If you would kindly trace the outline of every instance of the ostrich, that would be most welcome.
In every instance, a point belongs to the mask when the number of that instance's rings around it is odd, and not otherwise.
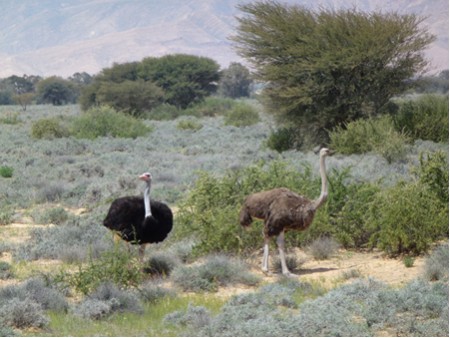
[[[289,230],[295,230],[304,231],[312,222],[316,211],[326,200],[328,195],[325,162],[325,157],[333,153],[328,149],[323,147],[320,151],[320,172],[322,184],[321,194],[318,199],[312,201],[286,188],[277,188],[252,194],[246,197],[240,212],[240,224],[245,227],[249,226],[252,222],[252,217],[264,220],[264,240],[262,269],[264,273],[268,273],[269,247],[270,238],[277,235],[277,242],[282,269],[282,274],[288,276],[296,276],[288,270],[285,257],[285,247],[284,242],[285,232]]]
[[[138,177],[147,184],[146,185],[143,198],[138,196],[128,196],[119,198],[113,201],[110,207],[107,215],[103,222],[104,226],[114,231],[124,240],[133,244],[140,245],[139,250],[139,256],[141,260],[143,259],[146,243],[157,243],[163,241],[171,230],[173,225],[173,215],[171,209],[164,203],[157,201],[150,201],[150,193],[152,178],[151,174],[147,172]]]

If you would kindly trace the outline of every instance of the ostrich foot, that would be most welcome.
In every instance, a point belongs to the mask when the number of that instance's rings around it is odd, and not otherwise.
[[[288,272],[283,273],[283,276],[290,278],[300,277],[299,276],[299,275],[292,273],[288,271]]]

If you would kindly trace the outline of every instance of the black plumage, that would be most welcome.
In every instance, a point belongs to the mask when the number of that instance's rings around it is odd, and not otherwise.
[[[150,204],[152,216],[145,217],[144,197],[136,196],[129,196],[115,199],[110,207],[107,215],[103,222],[104,226],[114,231],[124,240],[134,244],[158,243],[165,239],[172,229],[173,223],[173,215],[171,209],[164,203],[157,201],[151,201]]]
[[[103,222],[104,226],[114,231],[124,240],[133,244],[141,245],[141,254],[143,255],[145,244],[152,243],[157,243],[163,241],[171,231],[173,226],[173,215],[171,209],[164,203],[157,201],[150,201],[150,190],[152,178],[150,173],[144,173],[139,178],[147,183],[146,189],[143,197],[137,196],[132,196],[122,197],[114,200]]]

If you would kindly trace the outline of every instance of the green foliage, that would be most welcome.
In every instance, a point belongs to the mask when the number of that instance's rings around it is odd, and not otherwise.
[[[135,138],[139,136],[143,136],[150,132],[151,128],[145,125],[143,122],[132,117],[116,111],[112,108],[105,106],[100,106],[102,107],[93,108],[82,115],[73,119],[71,122],[71,134],[78,138],[94,139],[98,137],[104,137],[108,136],[112,137],[129,138]]]
[[[444,153],[439,151],[434,153],[420,154],[419,163],[420,161],[419,167],[416,167],[413,171],[417,176],[420,183],[431,189],[429,190],[434,193],[444,205],[447,205],[449,200],[449,195],[448,191],[449,187],[449,174],[448,157]]]
[[[430,140],[436,142],[448,142],[449,132],[449,99],[448,95],[436,95],[429,94],[420,96],[414,99],[398,101],[399,108],[397,113],[394,116],[394,123],[397,130],[406,132],[415,139]]]
[[[229,67],[221,71],[220,79],[218,85],[218,92],[221,96],[233,98],[246,97],[250,96],[250,86],[252,82],[249,70],[244,66],[239,63],[234,63],[234,62],[229,65]]]
[[[18,112],[6,112],[5,116],[4,117],[0,117],[0,123],[12,125],[15,125],[21,122],[21,120]]]
[[[111,282],[120,286],[137,286],[142,280],[141,266],[134,260],[132,255],[118,246],[115,246],[112,250],[108,250],[103,253],[99,259],[90,259],[87,265],[78,265],[78,272],[68,273],[62,271],[56,279],[74,288],[75,290],[84,294],[88,294],[96,289],[102,284],[106,282]]]
[[[297,132],[295,128],[280,128],[275,131],[271,132],[267,141],[267,146],[271,149],[278,151],[280,153],[296,147],[296,134]]]
[[[443,208],[442,204],[436,196],[430,192],[427,188],[420,184],[414,182],[409,184],[402,183],[382,191],[375,196],[374,200],[369,207],[367,226],[373,233],[370,239],[370,244],[383,250],[390,255],[397,255],[403,253],[420,254],[426,252],[431,246],[433,242],[448,235],[448,208]]]
[[[189,130],[196,131],[200,130],[203,126],[201,123],[195,120],[191,119],[182,119],[184,120],[180,120],[177,124],[177,129],[184,130]]]
[[[206,97],[203,101],[199,102],[185,110],[185,115],[193,115],[199,117],[210,117],[226,115],[230,111],[235,107],[236,101],[232,99],[228,98],[223,98],[212,96]]]
[[[383,116],[377,118],[361,119],[345,124],[345,127],[336,127],[333,131],[329,133],[330,141],[330,147],[340,153],[345,154],[363,153],[373,151],[381,155],[390,163],[394,161],[403,159],[406,154],[406,150],[405,145],[408,141],[408,137],[403,133],[397,132],[394,127],[391,117],[387,116]]]
[[[405,266],[405,267],[409,268],[413,267],[415,261],[414,257],[410,256],[406,256],[403,258],[403,262]]]
[[[242,127],[254,125],[260,121],[258,112],[253,106],[243,103],[239,103],[231,110],[226,114],[224,119],[225,125],[231,125],[237,127]]]
[[[76,99],[76,93],[73,84],[69,81],[59,77],[53,76],[38,82],[37,87],[37,94],[39,103],[49,103],[55,105],[60,105],[72,103],[75,103]]]
[[[69,132],[67,128],[61,123],[61,119],[53,117],[48,118],[43,118],[36,121],[32,125],[31,132],[31,136],[36,139],[49,139],[60,138],[69,136]]]
[[[376,194],[380,192],[380,187],[374,184],[366,183],[361,184],[353,186],[355,187],[344,198],[345,203],[336,215],[334,219],[335,227],[334,237],[346,248],[360,248],[365,246],[373,233],[366,225],[368,206],[372,203],[375,198]]]
[[[3,165],[1,166],[0,167],[0,176],[4,178],[10,178],[12,177],[14,172],[14,168],[9,166]]]
[[[173,54],[164,56],[159,58],[151,57],[143,59],[138,66],[138,77],[147,81],[151,81],[164,90],[164,102],[174,105],[181,108],[186,108],[191,104],[200,101],[205,97],[213,93],[217,89],[215,84],[219,79],[219,66],[213,59],[184,54]]]
[[[118,111],[120,111],[136,117],[140,117],[144,116],[144,113],[149,111],[161,104],[164,94],[161,88],[151,82],[140,80],[132,81],[126,80],[120,83],[108,82],[102,82],[99,87],[96,94],[96,104],[109,106]]]
[[[0,225],[6,225],[12,223],[13,219],[14,211],[11,207],[7,206],[1,206],[0,209]]]
[[[251,193],[281,187],[285,187],[298,192],[312,199],[320,192],[320,178],[312,174],[311,167],[305,165],[303,171],[299,172],[290,168],[283,161],[275,161],[267,165],[261,163],[245,168],[228,172],[224,177],[218,178],[208,173],[200,173],[199,178],[187,197],[180,205],[180,209],[178,213],[178,225],[175,231],[176,238],[184,238],[192,236],[197,240],[194,251],[198,254],[217,252],[228,252],[239,253],[245,250],[254,250],[262,245],[261,229],[262,225],[257,219],[252,227],[245,229],[239,225],[238,215],[244,198]],[[321,236],[332,235],[334,230],[330,220],[343,207],[345,197],[353,190],[345,184],[348,175],[348,171],[332,171],[329,176],[330,188],[328,201],[316,214],[314,222],[307,231],[299,232],[294,231],[290,232],[286,239],[290,246],[298,246],[302,243],[309,242]]]
[[[424,19],[413,15],[401,15],[396,13],[362,12],[355,9],[343,10],[320,9],[316,11],[299,6],[286,5],[273,1],[262,1],[239,5],[243,15],[238,17],[237,35],[233,37],[239,53],[254,66],[256,79],[270,84],[263,91],[268,99],[267,106],[278,118],[280,122],[289,122],[305,133],[309,133],[312,141],[326,141],[327,135],[325,131],[356,119],[381,113],[390,98],[402,92],[408,84],[407,80],[425,68],[426,64],[422,51],[436,38],[420,26]]]

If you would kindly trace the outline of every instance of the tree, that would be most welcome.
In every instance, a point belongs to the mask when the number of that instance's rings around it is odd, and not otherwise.
[[[53,76],[40,81],[37,85],[37,89],[38,101],[41,103],[50,103],[54,105],[61,105],[75,102],[76,94],[74,90],[73,84],[69,81],[59,77]]]
[[[219,79],[219,65],[213,60],[209,58],[183,54],[166,55],[160,58],[149,57],[144,59],[138,67],[138,76],[144,80],[154,82],[165,91],[165,101],[170,104],[177,106],[181,108],[185,108],[190,104],[201,100],[212,93],[216,91],[216,84]]]
[[[355,10],[340,10],[336,11],[322,9],[317,12],[298,6],[286,6],[273,1],[263,1],[238,6],[246,15],[238,18],[239,25],[236,36],[232,37],[239,54],[244,57],[254,66],[256,79],[267,83],[264,92],[267,98],[266,107],[277,115],[279,124],[287,123],[294,124],[301,133],[310,135],[313,143],[327,140],[327,131],[334,127],[356,119],[381,113],[391,97],[404,91],[410,83],[406,80],[423,71],[427,65],[422,53],[423,49],[434,40],[434,36],[428,33],[421,25],[423,19],[413,15],[400,15],[396,13],[366,13]]]
[[[160,88],[153,83],[148,81],[146,82],[142,80],[134,81],[127,80],[120,83],[101,82],[96,95],[97,104],[110,106],[114,108],[118,111],[122,111],[133,116],[140,116],[143,112],[148,111],[160,104],[162,102],[164,93]]]
[[[227,97],[235,98],[244,97],[248,97],[250,93],[250,87],[252,80],[250,75],[250,71],[244,66],[239,63],[231,63],[229,67],[221,72],[220,80],[218,86],[218,90],[221,95]]]

